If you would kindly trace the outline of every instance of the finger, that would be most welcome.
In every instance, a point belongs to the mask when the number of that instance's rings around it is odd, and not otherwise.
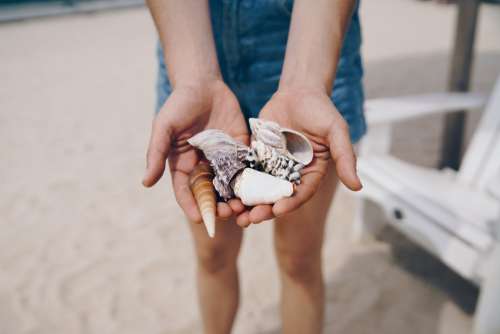
[[[242,204],[241,200],[235,198],[228,201],[228,203],[232,210],[234,214],[238,215],[244,211],[245,210],[245,206]]]
[[[314,194],[318,186],[321,179],[321,174],[317,172],[312,172],[307,174],[306,174],[301,177],[301,184],[296,187],[294,194],[290,197],[280,200],[274,204],[272,209],[273,213],[276,217],[282,216],[293,211],[297,209],[311,198]]]
[[[228,203],[220,202],[218,202],[217,205],[217,216],[222,219],[226,219],[232,216],[233,212],[231,208]]]
[[[251,223],[253,223],[257,224],[266,220],[270,220],[270,219],[274,218],[273,210],[272,209],[272,205],[259,205],[253,208],[252,208],[249,214],[249,219]]]
[[[165,163],[169,152],[172,139],[172,130],[170,124],[157,116],[153,122],[152,130],[146,159],[147,161],[146,170],[142,182],[144,186],[149,187],[153,186],[163,175],[165,168]]]
[[[189,220],[196,223],[200,223],[202,220],[201,215],[195,200],[189,187],[189,177],[187,174],[177,171],[172,171],[172,182],[176,199],[177,202],[182,209]]]
[[[356,160],[353,148],[350,139],[348,127],[344,120],[335,123],[336,125],[331,127],[330,132],[328,137],[331,156],[335,163],[336,171],[341,182],[348,188],[354,191],[358,191],[363,187],[357,174],[356,167]]]
[[[248,227],[250,224],[249,213],[250,212],[246,211],[237,216],[236,221],[237,225],[238,225],[241,227]]]

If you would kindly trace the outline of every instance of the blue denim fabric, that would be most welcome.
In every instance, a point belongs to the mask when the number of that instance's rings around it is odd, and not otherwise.
[[[293,0],[210,0],[211,17],[217,52],[222,74],[225,81],[237,97],[245,117],[258,117],[259,111],[277,89],[284,58],[293,4]],[[360,52],[361,38],[360,22],[358,13],[359,1],[346,34],[331,96],[334,103],[349,125],[352,143],[358,141],[366,131],[366,127],[363,111],[364,93],[362,83],[363,70]],[[157,110],[163,105],[171,90],[163,58],[163,50],[158,46],[159,73],[157,85],[158,98],[157,103]]]

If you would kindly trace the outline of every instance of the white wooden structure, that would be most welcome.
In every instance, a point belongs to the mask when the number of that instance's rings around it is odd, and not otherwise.
[[[368,233],[376,233],[381,223],[373,218],[373,210],[365,201],[374,201],[385,215],[384,223],[389,223],[412,240],[429,251],[462,276],[478,285],[481,291],[479,302],[476,312],[474,334],[500,334],[500,77],[490,98],[470,93],[448,93],[372,100],[366,102],[366,114],[370,130],[361,145],[358,169],[364,188],[360,193],[362,198],[354,227],[357,240]],[[486,105],[479,125],[466,152],[459,171],[430,169],[417,166],[402,161],[390,155],[391,126],[396,122],[438,113],[452,112],[456,110],[479,110]]]

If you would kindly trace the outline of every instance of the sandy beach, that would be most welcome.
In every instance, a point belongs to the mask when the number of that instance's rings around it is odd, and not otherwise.
[[[143,189],[141,181],[154,103],[156,33],[146,8],[139,8],[19,22],[0,25],[0,292],[0,334],[168,334],[200,333],[194,278],[195,260],[187,223],[174,199],[168,175],[154,189]],[[356,244],[350,242],[350,231],[355,201],[351,193],[341,187],[330,213],[324,252],[324,264],[327,289],[327,307],[325,333],[344,334],[386,333],[391,334],[465,334],[470,332],[477,289],[454,274],[433,258],[390,229],[385,229],[379,239]],[[367,98],[446,90],[450,51],[453,40],[455,7],[408,0],[366,0],[362,7]],[[240,260],[242,301],[233,333],[280,333],[278,276],[272,246],[272,221],[247,228]],[[483,5],[481,13],[472,86],[473,90],[489,92],[500,69],[500,6]],[[439,155],[440,118],[431,118],[397,126],[393,148],[396,155],[423,165],[435,166]]]

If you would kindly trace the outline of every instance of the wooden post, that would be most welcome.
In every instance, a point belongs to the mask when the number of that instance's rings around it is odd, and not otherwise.
[[[449,81],[449,90],[462,92],[467,91],[469,87],[474,50],[474,44],[479,8],[479,0],[458,0],[458,15],[455,36],[455,41],[452,59]],[[441,160],[440,167],[449,167],[454,169],[458,169],[460,164],[465,128],[465,111],[450,114],[445,117],[445,122],[443,135]]]

